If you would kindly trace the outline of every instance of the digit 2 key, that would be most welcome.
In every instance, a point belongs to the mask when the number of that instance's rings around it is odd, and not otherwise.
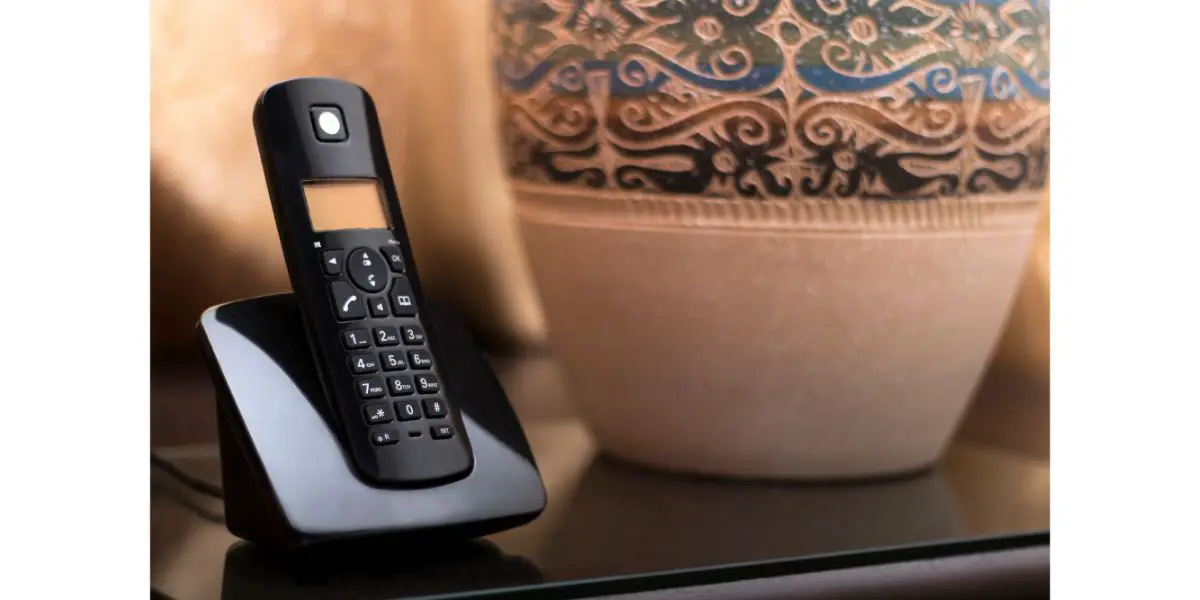
[[[366,482],[384,486],[434,485],[466,476],[473,467],[473,456],[450,385],[440,377],[439,360],[431,343],[437,335],[423,314],[424,297],[390,169],[374,103],[367,92],[355,84],[328,78],[299,78],[273,84],[261,94],[254,109],[253,122],[286,267],[301,314],[321,384],[351,463]]]

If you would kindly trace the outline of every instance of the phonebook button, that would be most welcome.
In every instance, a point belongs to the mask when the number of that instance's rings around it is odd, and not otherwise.
[[[414,316],[418,313],[415,300],[410,282],[406,279],[402,278],[398,278],[393,280],[389,295],[392,306],[394,316]]]

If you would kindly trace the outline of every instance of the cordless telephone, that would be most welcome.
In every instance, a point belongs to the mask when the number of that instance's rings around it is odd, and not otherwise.
[[[435,350],[436,326],[426,315],[424,297],[383,142],[375,106],[368,93],[357,85],[329,78],[301,78],[270,85],[257,100],[253,115],[254,127],[285,262],[316,369],[338,435],[358,476],[375,485],[409,487],[444,483],[468,476],[474,465],[472,449],[454,395]]]

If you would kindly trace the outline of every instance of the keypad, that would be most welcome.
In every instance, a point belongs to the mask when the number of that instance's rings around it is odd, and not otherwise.
[[[387,423],[393,420],[389,407],[385,404],[371,404],[364,407],[364,415],[368,423],[373,425]]]
[[[411,376],[404,375],[402,376],[387,377],[388,388],[391,396],[403,396],[415,394],[415,387]]]
[[[399,334],[397,328],[393,326],[387,326],[383,327],[376,327],[373,331],[373,336],[375,340],[375,344],[382,347],[399,345],[400,341]]]
[[[380,359],[382,366],[385,371],[401,371],[407,369],[407,363],[404,353],[399,351],[392,351],[380,353]]]
[[[355,349],[370,347],[370,339],[366,331],[361,329],[345,331],[342,336],[345,347],[349,349]]]
[[[355,385],[359,397],[366,399],[378,398],[384,395],[383,383],[379,377],[365,377],[357,380]]]
[[[443,401],[435,397],[436,398],[426,398],[422,400],[425,416],[429,418],[438,418],[446,416],[446,409]]]
[[[375,356],[369,353],[351,354],[350,360],[351,369],[353,373],[358,374],[374,373],[378,370],[379,364]]]
[[[425,334],[422,328],[418,326],[403,326],[401,329],[401,336],[405,344],[410,345],[420,345],[425,343]]]
[[[376,446],[389,446],[405,440],[419,444],[425,428],[407,423],[431,419],[427,429],[432,439],[442,440],[454,437],[454,428],[446,421],[450,411],[441,389],[433,355],[426,345],[426,334],[419,320],[419,311],[411,283],[407,277],[404,256],[399,247],[387,246],[379,248],[362,247],[328,250],[320,254],[321,268],[328,280],[330,297],[336,317],[345,323],[358,322],[342,332],[341,341],[346,351],[346,367],[353,376],[354,395],[362,401],[360,410],[363,423],[370,428],[371,443]],[[406,429],[380,427],[398,423],[406,423]]]
[[[421,418],[421,412],[419,404],[416,400],[408,400],[406,401],[400,401],[395,403],[395,410],[398,419],[402,421],[416,420]]]
[[[422,350],[413,350],[408,352],[408,361],[410,366],[414,369],[428,369],[432,367],[432,359],[428,351]]]
[[[440,384],[436,376],[426,373],[428,374],[422,374],[415,377],[416,386],[419,393],[424,394],[437,394],[440,390]]]

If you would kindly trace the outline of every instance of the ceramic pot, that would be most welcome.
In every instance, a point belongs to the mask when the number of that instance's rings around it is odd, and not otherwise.
[[[496,0],[494,46],[506,160],[528,258],[544,308],[550,345],[564,368],[572,395],[601,447],[614,456],[658,468],[732,477],[799,478],[866,477],[925,469],[937,460],[954,432],[1000,335],[1033,240],[1048,171],[1049,79],[1047,13],[1037,2],[893,0],[728,0],[699,3],[668,0]]]

